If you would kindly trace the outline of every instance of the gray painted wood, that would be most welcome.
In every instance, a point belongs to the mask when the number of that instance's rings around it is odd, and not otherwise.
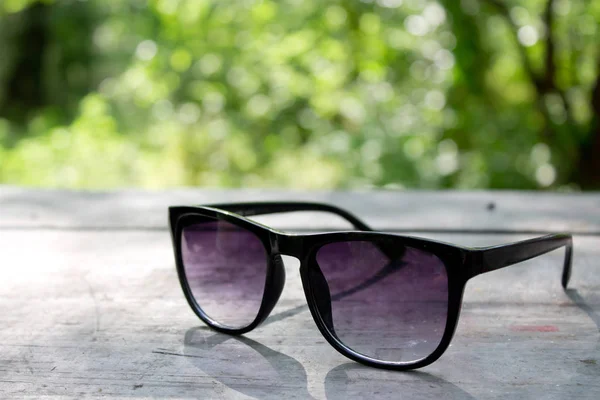
[[[265,324],[240,339],[217,334],[202,326],[186,304],[177,281],[165,221],[167,204],[263,198],[260,192],[230,191],[211,192],[188,190],[169,192],[122,191],[110,193],[48,192],[10,188],[0,188],[0,398],[59,398],[105,397],[122,398],[321,398],[494,399],[509,398],[532,399],[600,399],[600,237],[593,234],[600,228],[599,195],[537,195],[530,193],[315,193],[266,192],[264,198],[299,198],[332,201],[347,207],[374,225],[400,230],[447,229],[511,230],[516,233],[424,232],[425,236],[465,245],[491,245],[533,236],[517,231],[578,230],[584,234],[576,236],[572,290],[564,292],[560,286],[561,250],[513,267],[478,276],[467,285],[461,319],[451,348],[435,364],[413,373],[395,373],[364,367],[340,355],[323,340],[305,306],[296,259],[285,258],[287,273],[286,287],[279,303]],[[289,216],[271,219],[272,223],[299,229],[316,227],[315,220]],[[492,213],[485,206],[488,200],[497,203]]]
[[[384,230],[420,231],[457,229],[463,230],[554,231],[567,230],[583,234],[600,234],[600,196],[596,194],[556,194],[533,192],[432,192],[422,191],[404,192],[384,191],[362,192],[301,192],[274,190],[204,190],[182,189],[159,192],[132,190],[98,193],[83,192],[35,190],[0,186],[0,228],[32,228],[129,229],[166,229],[166,208],[170,205],[182,205],[243,201],[291,200],[330,202],[358,214],[372,225]],[[298,226],[319,227],[324,223],[328,226],[339,221],[320,218],[313,220],[290,215],[285,218],[270,218],[282,226],[290,228]]]

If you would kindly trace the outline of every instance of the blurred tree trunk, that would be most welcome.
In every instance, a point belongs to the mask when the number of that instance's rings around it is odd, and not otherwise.
[[[36,3],[23,11],[18,21],[21,26],[14,30],[14,36],[10,39],[16,52],[13,57],[12,67],[9,71],[6,82],[5,99],[9,100],[5,106],[0,106],[0,116],[4,116],[16,121],[22,122],[26,120],[29,111],[43,106],[47,103],[44,95],[43,76],[44,58],[48,42],[48,33],[47,12],[50,6],[40,3]]]
[[[554,29],[554,8],[555,0],[547,0],[542,18],[547,29],[545,44],[543,71],[535,71],[525,47],[521,45],[517,37],[518,26],[511,20],[509,7],[503,0],[481,0],[489,5],[502,17],[511,28],[513,39],[519,51],[523,67],[536,91],[538,108],[544,118],[544,125],[541,132],[541,139],[547,142],[551,148],[556,149],[561,152],[564,158],[572,161],[571,171],[561,178],[576,183],[583,189],[595,189],[600,188],[600,137],[600,62],[598,62],[599,76],[592,90],[590,101],[593,116],[591,124],[587,127],[576,123],[573,117],[570,104],[565,93],[566,89],[559,86],[556,78],[557,68],[555,56],[556,39],[556,33]],[[553,94],[559,96],[564,105],[567,118],[564,126],[559,126],[552,121],[548,107],[545,103],[545,97]],[[564,138],[565,134],[571,136],[588,131],[583,140],[575,144],[565,143]]]
[[[580,156],[578,168],[579,174],[573,178],[584,189],[600,189],[600,71],[591,96],[591,104],[594,115],[590,130],[585,141],[580,145]],[[597,66],[600,70],[600,61]]]

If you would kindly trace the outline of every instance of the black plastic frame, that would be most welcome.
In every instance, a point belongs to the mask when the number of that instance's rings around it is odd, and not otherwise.
[[[464,289],[468,280],[480,274],[509,266],[533,258],[564,246],[566,250],[562,276],[562,286],[566,288],[571,274],[572,260],[572,236],[568,234],[552,234],[524,241],[497,246],[481,248],[469,248],[426,239],[373,231],[369,226],[350,213],[332,205],[303,202],[259,202],[210,205],[206,206],[175,206],[169,208],[169,221],[179,281],[189,305],[199,318],[212,328],[220,332],[237,335],[251,331],[267,318],[277,302],[284,286],[285,272],[281,255],[293,256],[300,260],[300,273],[308,306],[318,328],[325,338],[335,349],[348,358],[370,366],[394,370],[407,370],[423,367],[437,360],[449,346],[459,319]],[[358,353],[347,347],[337,338],[331,324],[322,308],[330,301],[328,289],[316,260],[316,253],[323,245],[341,241],[376,241],[380,243],[390,242],[394,246],[408,246],[435,254],[446,265],[449,287],[448,315],[444,334],[440,343],[433,353],[426,357],[412,362],[391,362],[378,360]],[[252,232],[261,240],[266,249],[268,266],[264,294],[258,314],[252,323],[240,329],[234,329],[220,324],[207,316],[192,296],[184,271],[181,253],[181,231],[188,225],[208,220],[223,220]],[[337,214],[351,223],[358,231],[351,231],[303,234],[283,232],[263,225],[245,217],[255,215],[290,212],[295,211],[319,211]]]

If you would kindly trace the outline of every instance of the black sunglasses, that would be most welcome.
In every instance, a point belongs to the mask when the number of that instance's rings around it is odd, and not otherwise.
[[[467,248],[425,239],[375,232],[351,213],[330,205],[314,203],[282,202],[224,204],[198,207],[180,206],[169,208],[169,218],[179,280],[188,303],[196,314],[213,329],[230,334],[243,334],[253,329],[265,320],[276,304],[284,286],[285,272],[281,254],[300,259],[300,274],[309,309],[321,333],[332,346],[346,357],[370,366],[398,370],[405,370],[423,367],[437,360],[448,347],[458,322],[465,283],[472,277],[530,259],[566,245],[566,253],[561,284],[566,288],[571,272],[572,236],[568,234],[554,234],[506,245],[482,248]],[[358,231],[302,234],[280,232],[244,217],[248,216],[297,211],[319,211],[337,214],[351,223]]]

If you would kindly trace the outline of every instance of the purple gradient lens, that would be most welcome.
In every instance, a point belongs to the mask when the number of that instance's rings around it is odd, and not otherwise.
[[[264,293],[268,262],[266,249],[260,239],[251,232],[225,221],[210,220],[206,222],[188,226],[183,229],[181,240],[181,251],[186,278],[193,297],[206,315],[220,324],[235,329],[243,328],[251,324],[258,314]]]
[[[429,355],[438,347],[444,334],[448,308],[448,280],[445,265],[436,255],[413,248],[387,242],[348,241],[328,244],[319,249],[316,256],[317,262],[329,287],[331,299],[331,320],[337,338],[349,348],[364,355],[381,361],[402,362],[416,361]],[[322,315],[329,310],[319,310]]]

